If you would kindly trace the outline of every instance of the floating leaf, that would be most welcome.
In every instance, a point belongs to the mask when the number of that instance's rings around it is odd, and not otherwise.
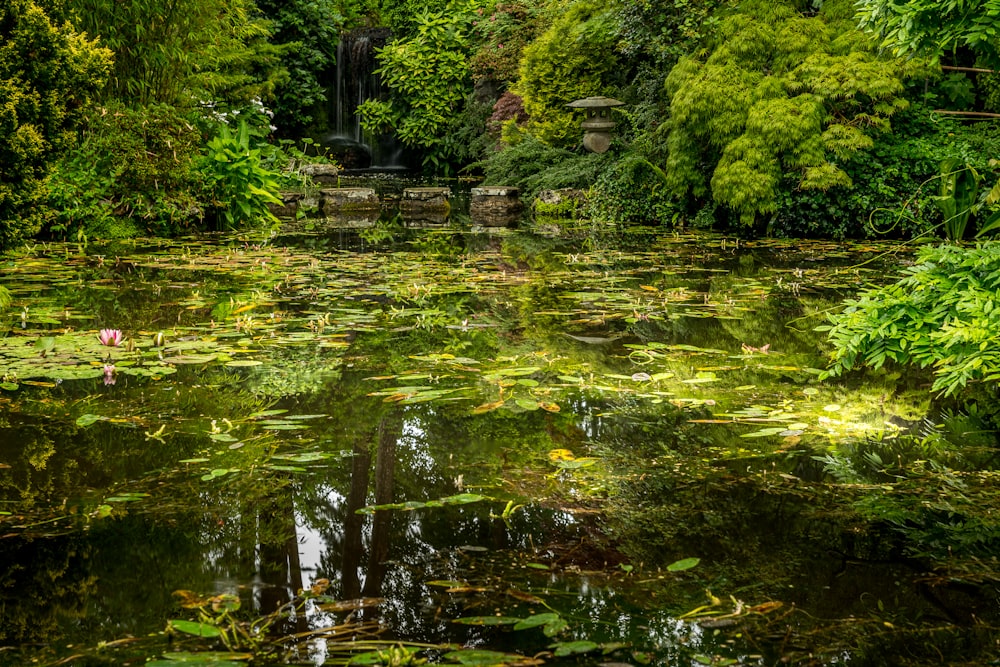
[[[204,623],[185,620],[168,620],[169,628],[188,634],[201,637],[218,637],[221,633],[218,627]]]
[[[554,655],[560,657],[591,652],[600,648],[600,645],[591,641],[581,640],[583,641],[566,642],[554,643],[549,646],[555,649]]]
[[[522,619],[514,626],[513,630],[522,630],[536,627],[552,623],[556,621],[562,620],[558,614],[554,613],[541,613]]]
[[[481,414],[495,410],[503,406],[505,401],[501,400],[493,402],[480,405],[472,409],[472,414],[476,415]]]
[[[445,660],[453,661],[462,665],[473,666],[493,666],[510,663],[524,662],[524,656],[513,654],[507,654],[494,651],[475,649],[467,649],[469,650],[452,651],[447,653],[443,656]]]
[[[89,426],[99,421],[106,419],[107,418],[97,415],[89,413],[82,415],[76,419],[76,425],[84,428]]]
[[[697,566],[700,562],[700,558],[688,558],[676,561],[667,566],[667,570],[671,572],[677,572],[687,570]]]
[[[464,617],[453,619],[453,622],[464,625],[485,626],[512,625],[516,624],[522,620],[521,618],[502,616],[474,616],[472,617]]]
[[[382,651],[374,651],[361,653],[351,657],[349,665],[376,665],[399,664],[411,664],[408,659],[400,658],[398,663],[391,663],[391,656],[397,654],[401,656],[413,656],[421,650],[415,647],[395,646]]]

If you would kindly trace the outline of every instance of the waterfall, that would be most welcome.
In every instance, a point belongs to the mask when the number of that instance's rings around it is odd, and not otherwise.
[[[333,125],[321,141],[347,169],[366,168],[401,168],[401,148],[392,135],[374,138],[367,136],[362,130],[357,110],[364,101],[378,98],[386,93],[377,73],[376,50],[384,46],[392,38],[388,28],[361,28],[342,35],[336,51],[336,67],[332,93],[328,96],[330,105],[328,117]]]

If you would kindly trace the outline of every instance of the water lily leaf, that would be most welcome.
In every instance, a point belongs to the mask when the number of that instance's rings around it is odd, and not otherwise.
[[[540,406],[538,402],[530,399],[518,398],[514,400],[517,406],[525,410],[531,411],[538,410]]]
[[[209,436],[213,441],[224,442],[234,442],[239,439],[228,433],[213,433]]]
[[[302,473],[307,472],[307,469],[305,468],[293,466],[279,465],[272,465],[271,464],[264,466],[271,470],[285,472],[289,472]]]
[[[252,654],[248,653],[206,651],[204,652],[185,652],[167,653],[163,655],[164,660],[159,662],[167,662],[175,664],[213,664],[217,665],[221,664],[240,664],[235,661],[248,661],[252,659]],[[146,666],[156,664],[153,662],[147,662]]]
[[[177,660],[173,659],[156,660],[144,663],[145,667],[183,667],[194,664],[210,664],[216,667],[244,667],[244,663],[227,660],[220,660],[209,657],[199,659],[193,658]]]
[[[169,628],[188,634],[201,637],[218,637],[221,633],[219,628],[205,623],[183,620],[174,620],[168,621]]]
[[[569,627],[569,623],[564,619],[561,618],[545,624],[542,628],[543,634],[547,637],[551,638],[561,633]]]
[[[555,413],[560,412],[561,409],[559,405],[555,403],[549,402],[539,401],[539,407],[546,411]]]
[[[562,642],[551,644],[550,648],[555,648],[554,655],[558,657],[563,657],[578,654],[591,652],[600,648],[600,645],[591,641],[582,640],[571,642]]]
[[[772,427],[763,429],[749,433],[741,434],[740,438],[758,438],[778,435],[784,432],[787,428],[782,426],[783,427]]]
[[[558,614],[554,613],[540,613],[523,619],[514,626],[513,630],[520,630],[532,628],[548,624],[557,621],[562,620]]]
[[[700,562],[700,558],[688,558],[676,561],[667,566],[667,570],[671,572],[677,572],[687,570],[697,566]]]
[[[387,651],[371,651],[352,656],[349,665],[384,665],[389,664],[389,659],[387,656]],[[413,656],[422,649],[414,647],[397,646],[390,649],[394,652],[400,652],[408,656]],[[401,659],[399,664],[409,664],[409,660]]]
[[[244,360],[236,360],[230,361],[225,364],[228,367],[253,367],[263,365],[263,362],[258,360],[242,359]]]
[[[10,382],[0,382],[0,389],[11,391],[16,391],[19,387],[18,383]]]
[[[150,493],[132,492],[128,492],[105,498],[105,502],[134,502],[150,496]]]
[[[88,413],[83,415],[82,415],[76,419],[76,425],[84,428],[89,426],[99,421],[106,419],[105,417],[98,415]]]
[[[502,616],[476,616],[472,617],[464,617],[453,619],[453,622],[464,625],[485,626],[513,625],[521,621],[522,618]]]
[[[476,415],[481,414],[495,410],[503,406],[505,402],[502,400],[484,404],[477,406],[472,410],[472,414]]]
[[[488,497],[476,494],[468,493],[464,493],[446,497],[441,499],[440,502],[447,505],[456,505],[473,503],[489,499]]]
[[[503,665],[503,664],[523,662],[525,658],[519,655],[479,649],[470,649],[466,650],[454,651],[446,653],[443,657],[447,660],[456,662],[462,665],[473,666]]]

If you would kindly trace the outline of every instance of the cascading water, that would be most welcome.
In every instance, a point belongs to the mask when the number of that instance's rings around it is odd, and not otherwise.
[[[322,144],[328,148],[343,166],[349,169],[403,169],[402,148],[391,134],[373,138],[363,132],[357,110],[364,101],[379,98],[387,93],[377,72],[376,50],[384,46],[392,38],[388,28],[364,28],[343,34],[338,45],[335,76],[331,88],[329,118],[333,123],[329,133],[322,138]]]

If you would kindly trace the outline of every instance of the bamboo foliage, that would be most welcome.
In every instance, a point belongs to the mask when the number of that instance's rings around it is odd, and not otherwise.
[[[160,103],[182,106],[221,99],[250,99],[268,93],[277,74],[277,50],[267,44],[269,24],[260,17],[251,0],[67,0],[78,25],[115,53],[115,60],[110,80],[104,92],[106,98],[127,101],[138,106]]]

